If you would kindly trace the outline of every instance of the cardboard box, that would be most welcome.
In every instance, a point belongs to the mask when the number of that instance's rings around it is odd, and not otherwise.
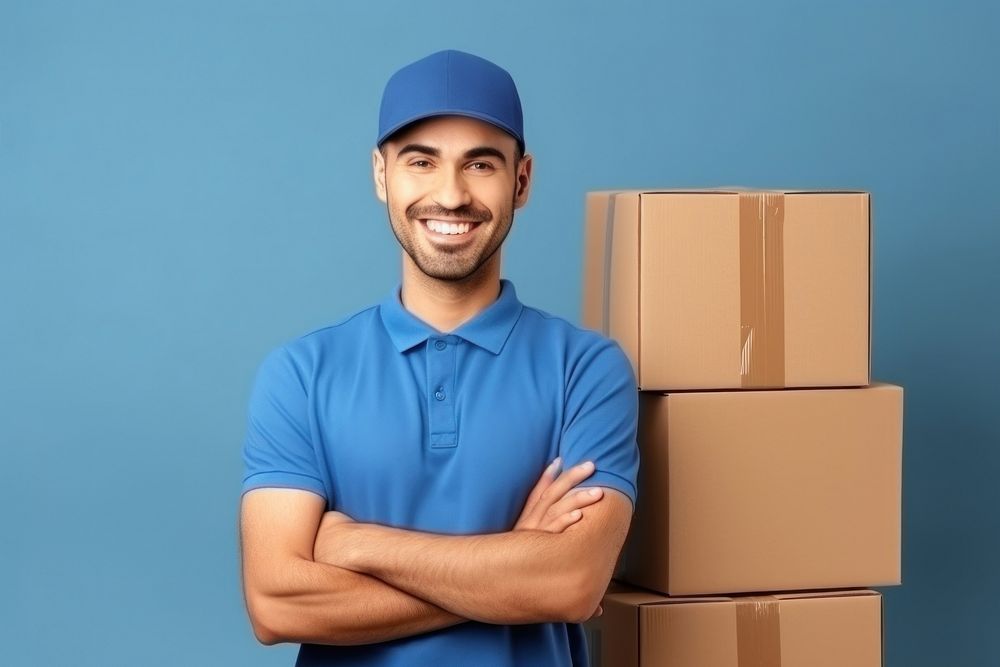
[[[669,598],[636,590],[631,592],[610,593],[604,597],[604,615],[587,626],[591,643],[598,650],[590,656],[592,667],[882,667],[882,602],[880,593],[868,590],[790,594],[756,597],[733,597]]]
[[[860,192],[746,192],[734,191],[640,191],[588,193],[585,241],[583,324],[618,340],[632,361],[640,388],[650,390],[863,386],[870,382],[870,195]]]
[[[900,583],[903,390],[893,385],[875,384],[866,388],[725,392],[643,393],[640,398],[638,503],[616,578],[631,584],[672,595],[874,587]]]

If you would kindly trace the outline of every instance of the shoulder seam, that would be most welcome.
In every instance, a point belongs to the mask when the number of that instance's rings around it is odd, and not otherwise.
[[[584,327],[571,321],[564,317],[552,314],[534,307],[528,306],[524,306],[524,310],[529,310],[544,319],[557,321],[563,323],[574,330],[582,333],[593,334],[604,339],[610,339],[599,331]]]
[[[366,314],[370,311],[377,309],[380,304],[374,304],[359,311],[335,323],[326,325],[310,331],[299,336],[298,339],[304,339],[331,329],[335,329],[348,324],[356,318]]]

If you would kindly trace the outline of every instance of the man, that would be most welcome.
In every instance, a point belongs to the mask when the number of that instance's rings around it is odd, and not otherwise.
[[[373,167],[376,194],[386,204],[391,227],[403,250],[402,287],[382,303],[281,347],[262,363],[250,403],[241,517],[244,589],[254,632],[262,643],[301,642],[298,665],[433,666],[587,665],[580,622],[595,614],[626,534],[634,500],[638,458],[635,440],[637,395],[630,365],[616,344],[518,302],[513,285],[500,279],[500,249],[518,209],[528,201],[533,159],[525,151],[520,101],[510,74],[484,59],[448,50],[408,65],[390,78],[383,96]]]

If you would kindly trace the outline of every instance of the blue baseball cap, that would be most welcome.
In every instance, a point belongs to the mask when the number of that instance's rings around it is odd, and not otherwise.
[[[391,76],[385,87],[380,106],[378,139],[376,143],[379,147],[394,133],[413,122],[434,116],[455,115],[470,117],[493,124],[513,136],[523,153],[525,147],[521,104],[514,81],[507,71],[489,61],[474,55],[454,50],[445,50],[430,55],[404,67]]]

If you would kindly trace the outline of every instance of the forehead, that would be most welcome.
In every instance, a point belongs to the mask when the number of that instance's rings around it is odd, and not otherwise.
[[[384,144],[394,152],[409,144],[419,144],[437,149],[444,153],[452,152],[461,153],[471,148],[486,146],[496,148],[506,155],[513,154],[517,146],[516,140],[506,132],[491,124],[477,119],[461,116],[438,116],[414,122],[393,135]]]

